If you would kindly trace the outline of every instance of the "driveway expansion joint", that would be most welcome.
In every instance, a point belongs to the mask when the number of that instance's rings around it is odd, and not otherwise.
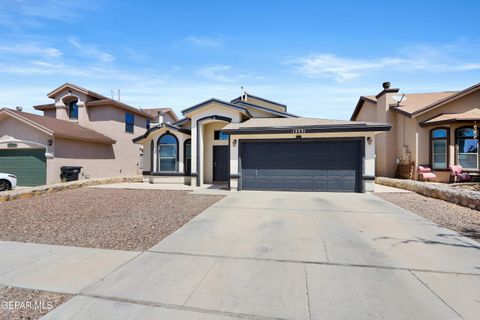
[[[417,276],[414,272],[410,271],[410,272],[412,275],[414,277],[424,286],[436,297],[450,309],[462,319],[464,319],[461,314],[460,314],[451,306],[443,299],[429,286]]]
[[[418,272],[433,273],[455,275],[463,275],[480,277],[480,273],[458,272],[453,271],[437,270],[413,268],[401,267],[374,265],[347,263],[333,262],[321,261],[299,260],[278,259],[272,258],[240,257],[242,256],[225,256],[209,254],[198,254],[170,251],[172,252],[164,251],[147,251],[151,253],[171,255],[179,255],[195,257],[216,258],[221,259],[242,260],[259,261],[300,264],[313,265],[321,265],[345,267],[351,267],[370,268],[377,269],[396,270],[412,272]]]
[[[311,320],[311,315],[310,298],[308,282],[308,278],[307,265],[304,265],[305,284],[306,294],[307,305],[308,315],[309,319]]]
[[[210,272],[216,263],[217,262],[212,262],[211,266],[209,268],[202,277],[196,285],[190,294],[187,298],[182,305],[185,306],[190,299],[197,290],[203,281],[207,276]]]
[[[110,301],[127,303],[147,306],[164,308],[177,310],[194,312],[206,314],[212,314],[224,316],[255,320],[289,320],[285,318],[268,317],[242,313],[236,313],[225,311],[210,309],[189,306],[172,304],[162,303],[143,300],[138,300],[126,298],[115,297],[93,294],[82,293],[80,296]]]

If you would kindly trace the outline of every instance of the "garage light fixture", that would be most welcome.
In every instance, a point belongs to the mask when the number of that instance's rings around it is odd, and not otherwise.
[[[48,146],[52,146],[53,144],[53,142],[50,138],[48,141]]]
[[[371,137],[367,137],[367,142],[370,146],[371,145],[373,140],[372,139]]]
[[[233,147],[235,147],[237,143],[237,141],[235,138],[232,143],[233,145]]]

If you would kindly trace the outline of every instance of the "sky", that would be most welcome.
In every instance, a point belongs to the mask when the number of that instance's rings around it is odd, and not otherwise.
[[[349,119],[360,95],[373,95],[381,91],[382,82],[389,81],[403,93],[460,90],[480,81],[480,1],[341,1],[284,1],[280,0],[206,1],[150,1],[0,0],[0,107],[22,106],[25,111],[33,111],[32,106],[51,102],[46,94],[68,81],[109,97],[112,90],[121,92],[121,101],[136,107],[172,107],[178,114],[183,109],[213,97],[230,101],[240,95],[242,85],[251,94],[287,104],[289,112],[307,117]]]

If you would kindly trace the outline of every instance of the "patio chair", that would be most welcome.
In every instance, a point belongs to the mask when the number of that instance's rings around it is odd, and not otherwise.
[[[458,165],[452,165],[449,167],[450,171],[450,182],[466,182],[471,180],[471,175],[467,173],[463,172],[463,170],[462,166]]]
[[[437,177],[436,175],[428,165],[420,165],[418,168],[418,172],[419,180],[424,181],[428,181],[433,180]]]

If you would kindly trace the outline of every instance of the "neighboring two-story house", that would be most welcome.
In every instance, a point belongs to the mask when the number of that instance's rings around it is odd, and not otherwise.
[[[414,170],[412,178],[418,179],[417,170],[419,165],[429,165],[436,173],[438,182],[449,182],[449,165],[461,165],[464,169],[480,172],[479,135],[477,125],[480,125],[480,83],[459,91],[420,93],[403,93],[397,88],[390,88],[390,83],[386,82],[381,92],[375,96],[361,96],[350,120],[359,121],[386,122],[394,125],[391,131],[376,137],[376,175],[391,177],[395,176],[399,164],[413,165]]]
[[[80,179],[116,176],[126,176],[138,174],[141,170],[140,157],[142,151],[140,147],[132,143],[132,138],[146,131],[156,116],[145,110],[141,110],[70,83],[66,83],[49,93],[48,97],[54,100],[53,103],[34,106],[36,110],[43,111],[43,116],[25,112],[19,108],[15,110],[5,108],[0,110],[0,172],[7,172],[17,175],[19,186],[33,186],[60,182],[61,166],[81,166]],[[172,119],[177,119],[170,108],[162,111]]]

